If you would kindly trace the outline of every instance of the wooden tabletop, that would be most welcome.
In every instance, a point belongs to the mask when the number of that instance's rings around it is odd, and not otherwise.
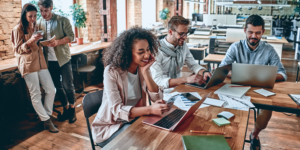
[[[171,132],[144,124],[142,122],[147,116],[142,116],[102,149],[100,150],[117,149],[124,150],[133,149],[137,149],[170,150],[183,150],[182,135],[202,135],[204,134],[192,133],[188,132],[191,130],[207,131],[216,132],[226,132],[225,137],[233,137],[230,139],[226,139],[228,143],[232,150],[242,150],[243,148],[247,125],[248,121],[249,111],[244,111],[211,106],[199,109],[198,109],[197,113],[189,118],[182,124],[178,126],[175,130]],[[217,118],[217,114],[223,111],[228,111],[234,114],[234,117],[229,120],[232,124],[220,127],[215,124],[211,119]]]
[[[222,62],[222,61],[225,57],[225,55],[211,54],[210,54],[204,58],[204,61],[209,61],[218,62]]]
[[[300,109],[300,105],[298,105],[286,94],[300,94],[300,85],[299,83],[289,82],[276,82],[273,89],[266,89],[272,92],[276,93],[276,95],[268,97],[265,97],[259,94],[254,92],[253,90],[261,89],[261,87],[251,87],[251,88],[245,95],[247,96],[251,96],[251,102],[253,103],[270,105],[283,107],[294,108]],[[193,87],[186,85],[180,85],[175,88],[174,91],[183,92],[198,92],[202,97],[207,94],[211,92],[211,96],[215,99],[219,99],[218,95],[217,95],[212,92],[214,92],[220,88],[226,83],[231,83],[231,81],[228,77],[224,82],[224,83],[219,84],[208,89],[201,89]]]
[[[13,59],[8,59],[0,61],[0,73],[3,72],[10,71],[16,69],[17,69],[17,59],[15,58],[11,58]]]
[[[81,45],[72,46],[70,47],[70,51],[72,56],[76,55],[93,51],[106,48],[110,46],[111,44],[111,42],[103,42],[95,44],[89,43]],[[0,72],[3,72],[12,70],[17,69],[17,59],[15,58],[11,59],[9,59],[1,61],[0,62]]]
[[[289,42],[284,38],[286,37],[282,37],[282,39],[271,40],[263,39],[260,40],[264,41],[268,41],[266,42],[270,43],[285,44]],[[208,35],[209,36],[201,35],[196,35],[192,34],[188,36],[188,38],[199,39],[210,39],[211,36],[216,36],[216,34]]]
[[[72,46],[70,47],[70,51],[72,56],[75,55],[76,55],[89,52],[101,49],[104,49],[110,46],[112,42],[103,42],[94,44],[92,43],[88,43],[81,45]]]
[[[189,50],[195,50],[204,51],[209,47],[204,46],[206,47],[200,48],[189,48]]]
[[[208,35],[196,35],[192,34],[190,35],[186,38],[191,38],[204,39],[210,39],[211,36],[216,36],[216,34]]]
[[[284,38],[286,37],[282,37],[282,39],[277,39],[276,37],[276,40],[260,39],[263,41],[267,41],[267,43],[272,43],[283,44],[290,43]]]

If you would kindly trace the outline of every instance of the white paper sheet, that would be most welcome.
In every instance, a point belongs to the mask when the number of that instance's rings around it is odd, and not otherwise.
[[[209,105],[217,106],[218,107],[222,107],[222,105],[223,105],[225,101],[224,100],[220,100],[209,98],[208,98],[202,103]]]
[[[199,101],[191,101],[181,95],[179,97],[178,95],[175,101],[174,100],[174,105],[183,110],[187,110],[186,111],[192,106]],[[202,104],[201,104],[199,108],[209,107],[208,106],[210,105]],[[199,96],[201,97],[200,94]],[[194,96],[196,96],[195,94]]]
[[[218,95],[220,99],[225,101],[225,103],[223,105],[224,108],[228,108],[242,110],[248,111],[250,107],[251,108],[255,107],[251,102],[251,97],[249,96],[244,96],[241,98],[237,98],[225,95],[218,94]]]

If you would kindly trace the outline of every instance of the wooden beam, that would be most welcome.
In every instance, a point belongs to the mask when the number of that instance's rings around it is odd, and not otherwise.
[[[100,0],[100,13],[101,25],[102,29],[101,41],[106,42],[111,42],[116,38],[117,34],[117,5],[116,0]]]
[[[182,16],[183,14],[183,0],[175,0],[174,3],[174,15],[178,15]]]

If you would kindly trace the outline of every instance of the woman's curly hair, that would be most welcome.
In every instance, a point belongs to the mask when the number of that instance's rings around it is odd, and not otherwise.
[[[148,41],[149,45],[149,49],[152,55],[156,55],[158,51],[159,43],[156,36],[154,35],[149,31],[145,29],[143,29],[139,27],[134,27],[121,33],[120,36],[115,39],[110,46],[102,52],[103,55],[102,60],[104,64],[104,66],[110,65],[110,69],[115,69],[119,68],[123,71],[128,71],[128,69],[132,60],[132,51],[135,40],[142,40],[144,39]]]

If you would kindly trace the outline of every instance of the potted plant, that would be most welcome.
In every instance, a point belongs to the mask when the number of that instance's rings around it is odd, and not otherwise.
[[[159,11],[159,18],[163,20],[165,27],[167,27],[167,24],[169,17],[170,19],[169,14],[170,12],[168,8],[164,8],[163,10]]]
[[[87,27],[86,26],[85,22],[87,21],[86,16],[84,11],[81,7],[81,5],[75,4],[71,6],[70,5],[71,13],[73,20],[74,26],[78,28],[78,29],[83,28]],[[77,43],[79,45],[83,44],[83,38],[80,37],[80,34],[78,34]]]

